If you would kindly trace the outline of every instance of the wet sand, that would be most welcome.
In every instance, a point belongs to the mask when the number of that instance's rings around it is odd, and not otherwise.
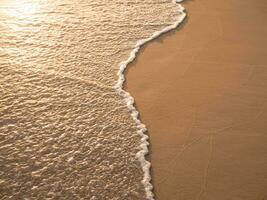
[[[128,68],[126,88],[136,100],[137,107],[141,113],[141,120],[147,125],[150,138],[150,159],[152,163],[152,174],[154,189],[157,200],[189,200],[193,199],[206,200],[262,200],[267,198],[267,115],[266,110],[267,100],[267,28],[266,24],[267,16],[267,5],[265,0],[230,0],[226,1],[216,0],[188,0],[182,4],[186,8],[188,15],[187,19],[177,30],[164,35],[145,46],[136,59]]]

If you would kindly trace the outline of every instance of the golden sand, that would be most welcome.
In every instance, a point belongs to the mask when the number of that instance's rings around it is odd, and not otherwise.
[[[244,1],[232,0],[225,1],[217,0],[188,0],[183,4],[187,11],[188,18],[178,30],[165,35],[145,46],[136,60],[129,66],[126,89],[134,96],[143,122],[147,125],[150,138],[150,157],[152,164],[152,178],[157,200],[190,200],[194,199],[205,200],[261,200],[267,198],[267,115],[266,111],[267,85],[267,50],[267,28],[266,24],[267,14],[267,5],[265,0],[248,0]]]

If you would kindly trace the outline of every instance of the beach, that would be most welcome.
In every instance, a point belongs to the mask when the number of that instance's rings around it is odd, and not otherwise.
[[[127,0],[115,0],[107,3],[100,0],[89,1],[85,0],[74,1],[70,0],[5,0],[0,2],[0,199],[37,199],[78,200],[82,199],[93,200],[141,200],[153,199],[152,187],[150,181],[149,162],[144,158],[148,151],[147,146],[147,137],[144,133],[146,129],[137,117],[137,112],[133,105],[132,97],[122,89],[124,78],[123,71],[129,60],[133,59],[141,44],[160,34],[162,30],[168,30],[183,19],[183,8],[170,0]]]
[[[125,89],[134,97],[141,121],[147,125],[150,145],[148,158],[152,164],[152,182],[157,200],[189,200],[193,199],[206,200],[260,200],[267,199],[267,131],[266,99],[267,95],[267,50],[267,28],[266,24],[267,14],[267,3],[263,0],[251,0],[243,1],[231,0],[227,1],[211,0],[189,0],[182,3],[187,12],[187,18],[177,29],[161,36],[143,47],[136,59],[127,67]]]
[[[2,0],[0,4],[0,199],[11,199],[106,200],[266,200],[267,196],[267,116],[266,111],[267,63],[266,54],[267,38],[267,6],[264,0],[230,0],[226,1],[212,0],[185,0],[181,5],[171,0],[116,0],[107,2],[99,0],[92,1],[82,0]]]

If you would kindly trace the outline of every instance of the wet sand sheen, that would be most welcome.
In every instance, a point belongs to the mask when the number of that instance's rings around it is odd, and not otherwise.
[[[247,200],[267,198],[267,159],[267,133],[266,113],[267,85],[267,63],[266,59],[267,33],[266,21],[267,17],[267,7],[264,0],[235,1],[206,0],[204,1],[186,1],[183,5],[188,13],[188,18],[178,30],[162,36],[158,39],[146,45],[137,58],[128,68],[126,90],[132,94],[136,101],[137,107],[141,114],[141,121],[147,125],[150,138],[150,157],[152,164],[152,176],[157,200],[189,200],[193,199],[212,200],[238,199]]]

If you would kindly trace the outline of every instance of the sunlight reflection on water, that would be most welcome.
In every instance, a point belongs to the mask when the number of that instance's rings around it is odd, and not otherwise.
[[[8,0],[0,3],[0,16],[1,16],[5,19],[3,23],[4,27],[8,27],[11,31],[18,32],[22,30],[26,26],[32,23],[38,18],[42,15],[38,15],[38,11],[39,13],[41,9],[41,3],[44,1],[38,1],[18,0]]]
[[[36,13],[40,8],[40,1],[34,1],[16,0],[12,0],[5,3],[7,4],[3,10],[5,14],[11,17],[15,17],[20,19],[25,18],[31,18],[35,12]]]

